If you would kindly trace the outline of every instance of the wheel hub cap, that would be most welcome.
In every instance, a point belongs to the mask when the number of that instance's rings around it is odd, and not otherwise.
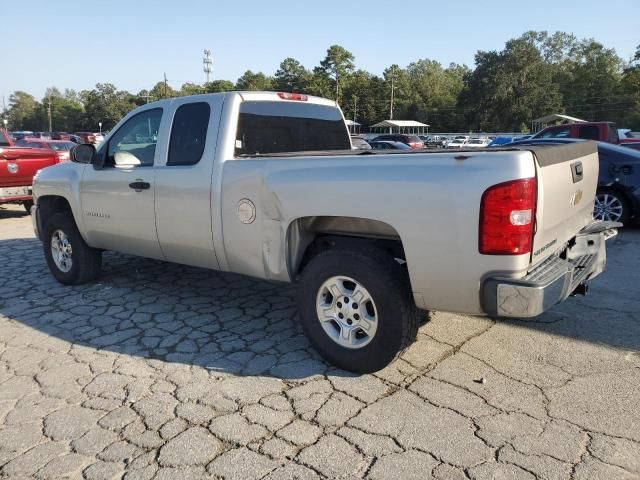
[[[376,307],[370,294],[362,285],[350,277],[342,276],[334,276],[325,281],[320,288],[317,295],[317,313],[319,321],[326,334],[335,342],[343,347],[353,349],[361,348],[370,343],[376,333],[378,325],[378,316]]]
[[[623,211],[623,206],[619,199],[616,196],[608,194],[600,194],[596,196],[594,207],[594,218],[598,220],[613,221],[617,221],[621,218]]]
[[[66,234],[61,230],[57,230],[53,232],[51,242],[51,251],[53,260],[57,268],[61,271],[66,273],[70,271],[72,267],[72,247]]]

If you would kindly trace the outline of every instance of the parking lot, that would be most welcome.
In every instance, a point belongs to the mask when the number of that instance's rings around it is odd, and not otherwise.
[[[99,282],[79,287],[63,287],[50,276],[28,218],[20,207],[0,206],[0,473],[7,478],[41,478],[134,479],[199,478],[278,479],[282,478],[593,479],[639,478],[640,472],[640,228],[625,230],[609,245],[607,271],[591,284],[591,296],[571,299],[535,320],[495,320],[432,312],[420,330],[417,342],[395,363],[374,375],[358,376],[327,366],[311,348],[297,324],[293,287],[114,253],[104,254],[104,273]]]

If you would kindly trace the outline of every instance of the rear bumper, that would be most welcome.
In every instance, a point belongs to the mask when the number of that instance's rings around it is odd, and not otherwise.
[[[583,229],[561,256],[554,255],[535,267],[523,277],[518,279],[497,276],[488,278],[482,283],[481,298],[483,309],[487,315],[502,317],[533,317],[539,315],[554,305],[564,300],[578,288],[602,272],[606,262],[606,240],[618,234],[616,228],[622,224],[611,222],[593,222]]]
[[[32,186],[20,186],[18,187],[0,187],[0,203],[8,203],[28,201],[32,200]]]

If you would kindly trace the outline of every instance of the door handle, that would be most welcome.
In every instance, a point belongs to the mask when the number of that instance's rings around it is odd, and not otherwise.
[[[139,180],[136,181],[129,184],[129,187],[137,191],[146,190],[150,188],[150,183]]]

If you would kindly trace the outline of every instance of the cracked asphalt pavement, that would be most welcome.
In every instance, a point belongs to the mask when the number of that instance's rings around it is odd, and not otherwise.
[[[167,479],[171,478],[306,479],[324,478],[481,479],[640,479],[640,229],[627,229],[609,243],[607,271],[591,284],[591,296],[571,299],[534,320],[498,320],[432,312],[420,330],[417,342],[398,360],[377,374],[358,376],[330,367],[313,351],[298,325],[293,287],[113,253],[104,254],[104,272],[99,282],[79,287],[63,287],[50,276],[28,218],[18,207],[1,207],[0,212],[0,475],[5,478]]]

